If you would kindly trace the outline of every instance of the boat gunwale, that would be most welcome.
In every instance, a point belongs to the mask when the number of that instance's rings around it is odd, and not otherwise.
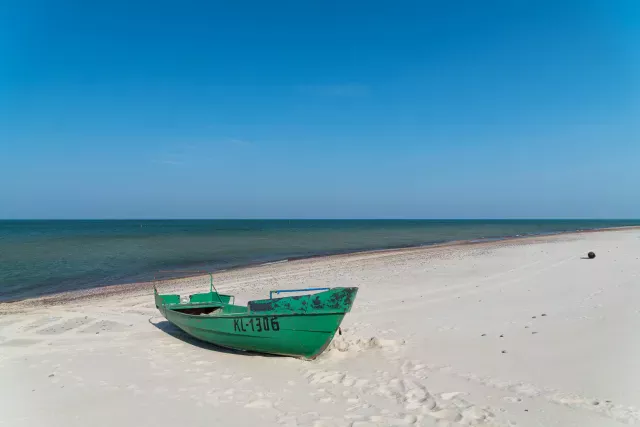
[[[238,305],[231,303],[224,303],[220,301],[187,302],[169,303],[164,303],[156,307],[160,309],[170,310],[185,316],[196,318],[219,317],[219,318],[234,317],[240,317],[244,316],[248,317],[269,316],[298,315],[316,315],[347,314],[351,309],[352,303],[343,309],[333,310],[317,310],[313,309],[309,312],[296,312],[276,314],[276,310],[266,310],[252,311],[250,305],[252,302],[275,301],[280,301],[290,299],[297,299],[301,296],[288,296],[277,298],[261,299],[250,301],[246,306]],[[223,309],[228,306],[237,307],[248,310],[246,312],[226,313],[216,310],[211,312],[211,314],[190,314],[179,311],[185,309],[197,308],[204,309],[208,308]],[[357,287],[337,287],[335,288],[329,288],[325,291],[312,294],[308,296],[314,296],[332,292],[337,289],[355,289],[357,293]],[[160,297],[174,294],[159,294],[156,289],[156,296]],[[234,298],[235,303],[235,296],[223,295]]]
[[[349,312],[343,310],[333,311],[323,311],[299,313],[300,312],[281,313],[277,313],[273,311],[269,312],[267,311],[239,313],[223,313],[201,314],[195,315],[181,312],[174,307],[163,305],[164,308],[182,316],[201,319],[210,318],[242,317],[257,317],[266,316],[270,317],[275,316],[279,317],[292,316],[315,316],[345,314]],[[192,308],[209,308],[200,306]],[[221,308],[224,306],[214,306],[217,308]],[[179,307],[183,308],[184,306]]]

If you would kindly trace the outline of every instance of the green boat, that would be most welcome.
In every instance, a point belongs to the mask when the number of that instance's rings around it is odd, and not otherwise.
[[[219,294],[214,288],[212,278],[210,292],[191,295],[184,302],[179,295],[170,294],[160,295],[154,285],[155,305],[167,320],[188,334],[200,340],[230,349],[314,359],[325,350],[333,338],[345,315],[350,310],[358,290],[357,287],[317,288],[271,291],[268,299],[250,301],[247,306],[235,305],[235,298],[230,295]],[[303,291],[322,291],[317,293],[277,298],[273,298],[274,294]]]

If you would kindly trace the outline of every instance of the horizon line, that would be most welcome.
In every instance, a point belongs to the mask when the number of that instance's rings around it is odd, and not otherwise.
[[[214,218],[136,218],[131,218],[0,218],[0,221],[521,221],[542,220],[593,221],[640,221],[640,218],[592,217],[520,217],[510,218],[506,217],[476,218],[469,217],[455,218],[239,218],[232,218],[226,217]]]

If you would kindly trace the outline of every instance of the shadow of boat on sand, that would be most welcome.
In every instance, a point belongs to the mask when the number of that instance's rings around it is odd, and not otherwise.
[[[185,343],[207,350],[223,353],[244,356],[275,358],[287,358],[288,356],[277,355],[248,351],[236,350],[205,342],[191,336],[173,324],[166,320],[162,320],[158,322],[153,322],[149,318],[149,323],[161,331]]]

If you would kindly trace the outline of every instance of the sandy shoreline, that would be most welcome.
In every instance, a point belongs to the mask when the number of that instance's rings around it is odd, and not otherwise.
[[[640,230],[640,226],[625,226],[552,233],[540,235],[510,236],[499,238],[493,238],[470,240],[461,240],[398,248],[388,248],[331,254],[298,257],[263,263],[248,264],[212,272],[214,279],[224,273],[294,262],[307,262],[322,259],[328,259],[384,253],[399,254],[409,251],[434,249],[472,245],[493,245],[505,242],[533,242],[532,239],[551,239],[565,236],[578,235],[585,233],[592,233]],[[62,304],[73,300],[90,299],[105,296],[152,288],[154,284],[179,286],[205,276],[198,274],[193,274],[182,277],[151,282],[145,281],[108,285],[92,288],[61,292],[32,297],[0,302],[0,315],[14,312],[38,305],[42,306]]]
[[[178,422],[199,425],[347,426],[351,427],[403,425],[432,426],[483,425],[508,426],[619,426],[640,423],[640,346],[636,337],[640,326],[640,229],[631,228],[529,237],[471,244],[450,244],[319,257],[219,272],[213,275],[219,290],[236,294],[241,301],[266,296],[271,289],[325,286],[358,286],[360,290],[353,309],[343,323],[343,333],[317,361],[305,362],[297,359],[238,354],[193,342],[172,328],[155,310],[150,283],[119,285],[0,304],[0,426],[163,426]],[[194,277],[161,283],[161,291],[199,292],[209,286],[206,278]],[[594,260],[580,259],[591,249],[598,255]]]

